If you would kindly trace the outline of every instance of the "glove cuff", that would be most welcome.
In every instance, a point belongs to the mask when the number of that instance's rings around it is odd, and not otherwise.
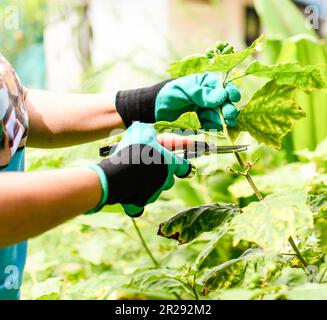
[[[103,170],[97,165],[93,164],[88,164],[90,165],[86,165],[83,167],[88,168],[94,170],[98,174],[102,190],[102,197],[98,205],[93,209],[85,213],[85,215],[89,215],[95,213],[99,211],[103,208],[107,201],[108,197],[108,183],[107,178]]]
[[[134,121],[138,121],[146,123],[153,123],[156,121],[155,116],[155,104],[156,98],[159,92],[166,84],[173,80],[167,80],[154,85],[154,86],[138,89],[119,91],[116,96],[116,109],[122,119],[124,123],[126,128],[130,126]]]

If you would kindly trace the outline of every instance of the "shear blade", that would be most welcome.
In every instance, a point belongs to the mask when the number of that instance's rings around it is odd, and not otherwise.
[[[250,145],[242,145],[228,146],[224,146],[208,145],[206,146],[208,147],[200,149],[202,148],[184,150],[184,152],[179,154],[181,154],[187,159],[191,159],[196,158],[207,155],[216,154],[225,154],[232,153],[236,151],[241,152],[246,151],[249,146]]]

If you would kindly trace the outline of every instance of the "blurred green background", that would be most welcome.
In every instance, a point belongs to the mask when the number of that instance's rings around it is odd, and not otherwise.
[[[56,0],[0,0],[0,51],[15,67],[24,85],[28,87],[62,91],[93,93],[104,91],[113,92],[117,90],[144,86],[169,77],[166,71],[170,62],[196,52],[202,52],[219,39],[229,41],[239,49],[249,44],[262,33],[266,33],[266,40],[259,58],[268,63],[298,61],[303,65],[310,64],[327,63],[326,37],[327,33],[327,1],[251,0],[228,1],[224,0],[106,0]],[[35,239],[31,240],[23,290],[23,298],[44,299],[107,299],[117,288],[129,286],[134,289],[132,273],[137,269],[151,266],[151,261],[138,241],[130,220],[116,207],[106,207],[103,213],[90,217],[80,217]],[[247,156],[249,160],[260,156],[260,161],[254,171],[256,181],[264,194],[289,186],[310,185],[325,178],[327,155],[327,95],[323,93],[298,94],[297,100],[308,115],[296,125],[294,133],[286,137],[282,151],[274,150],[258,145],[247,136],[241,138],[253,146]],[[157,203],[149,206],[143,218],[139,220],[139,226],[154,255],[161,259],[162,264],[174,268],[180,268],[192,262],[205,243],[210,240],[210,235],[206,235],[189,245],[178,247],[170,241],[156,236],[157,224],[184,208],[215,201],[248,203],[254,197],[237,177],[225,172],[225,168],[234,164],[234,157],[227,156],[202,158],[197,165],[211,175],[198,176],[189,181],[179,181],[173,190],[164,194]],[[97,161],[99,142],[90,144],[52,151],[29,149],[27,153],[27,167],[30,171],[74,166]],[[232,240],[227,236],[206,265],[215,265],[238,256],[244,247],[232,247]],[[237,83],[244,95],[244,100],[248,99],[262,83],[251,78]]]

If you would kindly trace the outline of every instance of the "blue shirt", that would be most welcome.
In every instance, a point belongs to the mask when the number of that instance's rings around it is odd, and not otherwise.
[[[28,120],[27,109],[25,105],[25,91],[15,71],[6,59],[0,53],[0,176],[2,171],[24,171],[24,147],[26,143],[28,132]],[[19,294],[23,276],[23,270],[25,265],[27,248],[27,242],[24,242],[0,249],[0,300],[12,300],[19,299]],[[14,182],[19,186],[19,181]],[[13,220],[15,214],[13,211]]]
[[[25,264],[27,252],[27,241],[11,246],[3,248],[0,248],[0,300],[15,300],[19,299],[20,295],[20,291],[19,289],[22,283],[23,276],[23,272]],[[0,169],[0,172],[5,171],[24,171],[24,149],[19,149],[15,153],[8,166],[3,169]]]

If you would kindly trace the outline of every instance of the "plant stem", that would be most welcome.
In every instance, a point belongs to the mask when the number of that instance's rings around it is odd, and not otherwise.
[[[195,300],[199,300],[199,298],[194,287],[187,282],[183,281],[183,280],[171,277],[167,277],[168,279],[172,279],[179,282],[185,286],[185,290],[187,287],[187,291],[191,294],[193,295]],[[177,293],[175,296],[177,295],[178,297]]]
[[[259,201],[264,201],[264,199],[262,195],[258,189],[249,173],[249,171],[243,161],[239,152],[235,151],[234,153],[242,169],[243,173],[250,185],[253,190]],[[296,245],[292,237],[290,236],[288,240],[296,255],[301,262],[304,267],[305,268],[306,268],[308,264],[307,263]],[[219,114],[223,129],[223,133],[225,137],[232,145],[234,144],[229,135],[228,129],[225,121],[223,116],[221,108],[218,108]]]
[[[160,263],[155,259],[147,245],[139,228],[135,220],[136,219],[131,218],[132,222],[138,236],[143,247],[152,261],[156,268],[160,267]],[[196,300],[199,300],[198,296],[195,290],[195,286],[194,288],[187,284],[181,281],[181,282],[189,288],[193,293]],[[178,300],[182,300],[182,298],[176,292],[172,292],[172,293]]]
[[[233,78],[226,83],[232,82],[238,79],[248,76],[248,74],[246,73],[244,74],[243,74],[234,78]]]
[[[257,197],[259,201],[262,201],[264,199],[262,195],[258,189],[249,173],[250,172],[246,172],[245,164],[244,163],[239,152],[234,152],[235,155],[242,169],[245,174],[245,176],[247,180],[251,186]]]
[[[196,286],[195,288],[196,283],[196,279],[197,273],[194,273],[192,284],[192,287],[191,285],[193,293],[196,300],[199,300],[199,297],[196,291]]]
[[[305,269],[308,265],[298,248],[295,243],[292,237],[291,238],[290,236],[288,240],[291,246],[296,254],[296,255],[301,262],[303,265]]]
[[[192,267],[192,270],[196,272],[198,272],[200,268],[206,259],[210,254],[216,247],[221,238],[225,235],[228,230],[227,228],[223,228],[218,232],[217,233],[215,236],[206,246],[201,252],[198,256]]]
[[[223,80],[223,87],[225,88],[228,82],[227,83],[228,76],[230,72],[229,70],[227,73],[225,73]]]
[[[138,227],[136,222],[135,219],[131,218],[133,224],[137,234],[140,240],[143,247],[152,261],[155,266],[155,267],[159,267],[159,264],[152,254],[147,245],[140,231],[139,227]]]
[[[322,283],[325,275],[327,271],[327,269],[326,267],[322,274],[318,282],[321,283]]]

